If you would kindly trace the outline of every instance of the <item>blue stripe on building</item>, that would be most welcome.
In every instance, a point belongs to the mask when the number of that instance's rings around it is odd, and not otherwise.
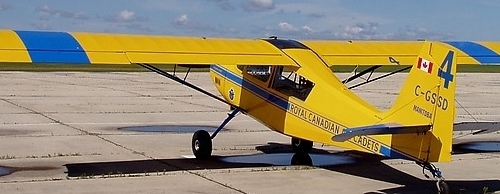
[[[448,41],[444,43],[446,43],[455,47],[459,49],[468,55],[472,57],[480,63],[485,65],[490,64],[496,64],[500,63],[500,55],[494,51],[480,44],[474,42],[464,41]]]
[[[53,63],[76,64],[90,64],[89,58],[85,52],[82,47],[73,36],[68,33],[64,32],[52,32],[30,31],[15,31],[22,41],[27,49],[33,63]]]

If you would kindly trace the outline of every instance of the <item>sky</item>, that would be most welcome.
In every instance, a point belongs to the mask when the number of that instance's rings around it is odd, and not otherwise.
[[[438,40],[485,40],[500,41],[500,1],[488,0],[467,1],[463,0],[376,0],[208,0],[0,0],[0,28],[22,30],[74,31],[137,34],[245,38],[262,38],[272,36],[289,39],[328,39],[355,40],[359,39],[378,40],[415,40],[419,39]]]

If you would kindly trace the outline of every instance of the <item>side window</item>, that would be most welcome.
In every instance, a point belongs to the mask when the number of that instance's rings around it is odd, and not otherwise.
[[[271,74],[271,66],[253,66],[249,65],[251,66],[247,66],[246,71],[247,74],[252,76],[264,82],[267,82]]]
[[[311,91],[314,86],[314,83],[304,77],[299,75],[295,72],[283,67],[279,67],[276,72],[276,76],[272,85],[272,88],[286,95],[293,96],[301,100],[305,100]]]

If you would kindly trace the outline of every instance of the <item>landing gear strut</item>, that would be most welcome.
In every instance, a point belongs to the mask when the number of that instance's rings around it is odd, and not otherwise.
[[[426,178],[430,178],[430,176],[425,173],[425,170],[428,170],[432,175],[434,179],[437,179],[436,185],[438,190],[438,193],[441,194],[449,194],[449,188],[445,181],[444,177],[442,176],[442,172],[436,167],[432,164],[428,162],[415,162],[422,167],[422,172]]]
[[[194,156],[198,159],[206,159],[210,158],[212,151],[212,141],[216,136],[231,119],[235,117],[237,113],[241,111],[239,108],[235,108],[221,124],[211,136],[207,131],[203,130],[199,130],[194,133],[192,139],[192,149]]]

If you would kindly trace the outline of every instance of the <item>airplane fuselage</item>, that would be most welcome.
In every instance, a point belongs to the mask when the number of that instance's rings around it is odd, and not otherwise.
[[[358,136],[344,142],[332,142],[332,136],[342,133],[345,128],[376,123],[380,121],[380,111],[360,98],[347,88],[341,82],[321,59],[310,50],[306,49],[295,48],[282,50],[303,67],[298,69],[295,73],[311,81],[314,85],[306,97],[292,95],[288,92],[283,92],[273,86],[279,79],[280,67],[257,67],[263,70],[270,68],[268,72],[263,71],[259,74],[249,70],[252,66],[228,66],[212,65],[211,70],[211,77],[215,85],[223,97],[232,104],[241,108],[249,115],[273,130],[286,135],[321,143],[383,155],[391,156],[390,140],[390,136]],[[261,74],[267,74],[265,80]]]

